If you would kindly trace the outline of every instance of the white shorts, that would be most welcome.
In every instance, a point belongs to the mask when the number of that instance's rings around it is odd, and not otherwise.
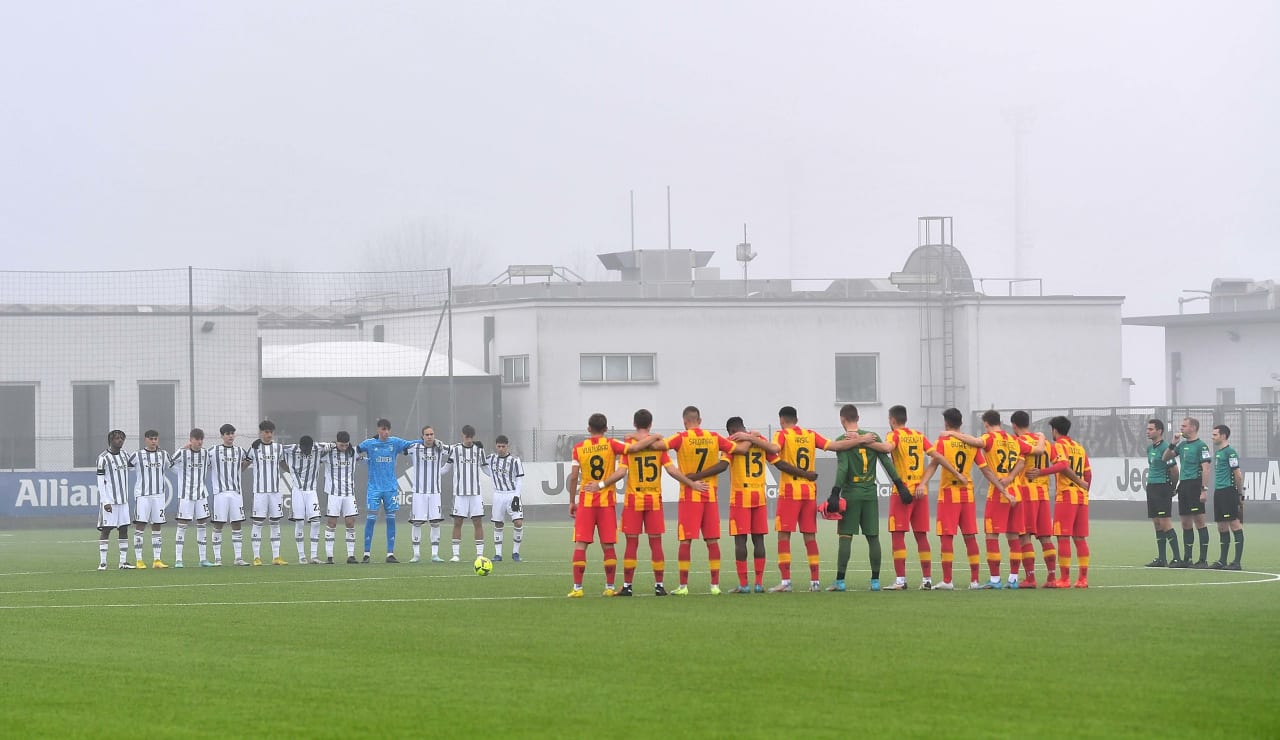
[[[310,521],[318,519],[321,514],[316,491],[294,490],[291,496],[290,519],[294,521]]]
[[[98,528],[116,528],[128,525],[131,521],[130,508],[128,502],[117,504],[115,503],[111,504],[111,512],[106,512],[101,505],[99,507]]]
[[[441,494],[435,494],[413,493],[411,501],[411,510],[410,523],[437,522],[443,519],[442,513]]]
[[[481,495],[453,495],[452,516],[465,518],[480,517],[483,515],[483,503]]]
[[[327,516],[335,518],[342,517],[353,517],[358,514],[354,495],[331,495],[328,496],[326,509]]]
[[[255,492],[253,501],[252,518],[257,519],[268,519],[277,520],[283,517],[283,493],[259,493]]]
[[[245,519],[242,493],[237,491],[215,493],[213,497],[213,521],[221,523],[240,522]]]
[[[165,524],[165,496],[140,496],[135,499],[135,514],[134,519],[135,523]]]
[[[206,497],[197,499],[180,499],[177,517],[179,521],[188,521],[194,519],[200,521],[209,519],[211,515],[211,510],[209,501]]]
[[[516,497],[515,492],[509,492],[495,491],[493,497],[493,502],[491,510],[491,521],[501,523],[508,519],[514,521],[523,520],[523,512],[522,508],[518,510],[512,508],[513,501]]]

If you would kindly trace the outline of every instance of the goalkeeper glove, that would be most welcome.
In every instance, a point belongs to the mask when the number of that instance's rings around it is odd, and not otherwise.
[[[521,512],[521,506],[520,497],[517,495],[512,498],[511,505],[510,507],[512,512]]]
[[[909,504],[913,501],[914,497],[903,480],[898,480],[892,481],[903,504]]]
[[[827,501],[819,505],[818,510],[821,515],[826,519],[831,520],[840,520],[846,505],[844,500],[840,495],[840,488],[834,486]]]
[[[262,442],[261,439],[255,439],[252,444],[251,448],[256,450],[262,446]]]

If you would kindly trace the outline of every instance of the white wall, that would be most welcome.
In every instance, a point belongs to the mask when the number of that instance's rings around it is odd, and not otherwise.
[[[1280,382],[1272,378],[1272,373],[1280,373],[1280,322],[1230,325],[1166,327],[1165,332],[1165,367],[1169,367],[1169,358],[1173,352],[1182,352],[1181,379],[1176,394],[1170,392],[1167,398],[1181,405],[1212,405],[1217,401],[1216,388],[1235,388],[1237,404],[1261,404],[1261,388],[1266,387],[1280,387]]]

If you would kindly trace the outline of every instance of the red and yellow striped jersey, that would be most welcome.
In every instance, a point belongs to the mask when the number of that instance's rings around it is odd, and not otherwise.
[[[620,459],[627,468],[626,486],[624,496],[624,507],[637,511],[660,510],[662,505],[661,475],[664,467],[671,462],[670,455],[664,450],[646,449],[636,452],[623,454]],[[637,439],[629,436],[626,441],[628,445]]]
[[[1082,445],[1066,436],[1058,438],[1053,444],[1054,456],[1054,464],[1060,460],[1065,460],[1070,468],[1081,478],[1085,478],[1088,473],[1091,477],[1091,466],[1087,454]],[[1057,473],[1055,486],[1056,490],[1055,501],[1077,504],[1088,504],[1088,491],[1079,487],[1064,473]]]
[[[963,478],[958,478],[944,467],[941,474],[939,502],[968,503],[974,502],[974,496],[972,478],[972,466],[976,463],[982,466],[986,461],[981,449],[964,443],[952,437],[940,437],[935,448],[963,474]]]
[[[615,471],[617,456],[624,454],[627,446],[618,440],[600,436],[584,439],[574,447],[572,454],[573,463],[579,468],[579,505],[585,507],[614,507],[616,503],[616,490],[611,486],[595,493],[584,489],[588,483],[602,481]]]
[[[720,453],[731,453],[735,445],[717,433],[703,430],[699,428],[691,428],[667,437],[665,441],[669,449],[676,451],[676,463],[680,470],[687,475],[704,470],[716,464],[721,458]],[[681,485],[680,500],[694,502],[715,502],[718,483],[717,475],[700,479],[708,485],[708,491],[700,492]]]
[[[766,480],[765,469],[766,455],[764,450],[752,445],[745,452],[732,455],[730,459],[730,474],[731,506],[750,508],[766,505]]]
[[[926,465],[927,454],[934,449],[933,443],[922,433],[906,427],[900,427],[889,432],[885,440],[895,446],[891,456],[893,463],[904,483],[914,492],[916,486],[921,482]]]
[[[1026,465],[1015,481],[1017,485],[1029,487],[1031,501],[1048,501],[1048,477],[1042,476],[1032,479],[1027,477],[1026,472],[1031,469],[1042,469],[1050,466],[1050,462],[1052,446],[1048,445],[1045,452],[1037,453],[1028,452]],[[1040,440],[1035,434],[1027,433],[1019,438],[1031,448],[1035,446]]]
[[[769,456],[769,462],[783,461],[803,471],[814,471],[816,449],[826,450],[830,444],[828,440],[814,431],[795,426],[776,431],[773,442],[781,449],[778,454]],[[816,490],[813,482],[779,470],[779,498],[799,500],[816,500]]]
[[[984,433],[982,437],[986,453],[986,467],[1001,479],[1009,475],[1017,465],[1020,455],[1030,452],[1031,447],[1017,437],[1003,430],[997,430]],[[1021,494],[1017,487],[1012,485],[1007,490],[1021,502]],[[998,494],[997,489],[992,485],[988,490],[988,500],[993,500]]]

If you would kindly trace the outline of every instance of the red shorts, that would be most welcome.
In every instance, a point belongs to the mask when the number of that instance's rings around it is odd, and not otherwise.
[[[1054,508],[1054,535],[1059,536],[1085,537],[1089,536],[1089,515],[1088,504],[1074,504],[1066,502],[1057,502]]]
[[[730,534],[734,536],[739,535],[762,535],[768,533],[767,504],[754,507],[740,507],[731,505],[729,514],[730,520]]]
[[[617,519],[616,510],[612,507],[591,507],[579,506],[576,511],[574,523],[574,536],[575,542],[592,543],[594,532],[598,529],[601,544],[614,544],[617,540]]]
[[[939,501],[937,510],[936,535],[947,536],[955,535],[958,531],[964,535],[973,535],[977,534],[976,514],[974,502],[955,502]]]
[[[1002,496],[987,500],[984,514],[986,534],[1022,534],[1025,530],[1024,521],[1025,502],[1013,506]]]
[[[1046,500],[1039,500],[1035,501],[1025,501],[1018,506],[1025,507],[1023,514],[1024,528],[1027,533],[1039,537],[1045,537],[1050,536],[1053,530],[1052,519],[1052,503]]]
[[[889,498],[888,532],[905,532],[909,530],[916,532],[928,532],[930,527],[929,501],[927,495],[916,496],[910,504],[904,504],[896,494],[891,494]]]
[[[700,538],[705,539],[719,539],[721,535],[720,529],[719,504],[713,501],[701,502],[679,501],[677,514],[678,532],[678,539],[682,541]]]
[[[817,533],[817,502],[813,499],[806,499],[800,500],[788,498],[778,498],[777,503],[775,521],[775,531],[780,532],[794,532],[798,528],[801,533]]]
[[[665,522],[662,509],[652,509],[641,511],[624,507],[622,514],[621,530],[624,535],[637,536],[643,532],[653,535],[660,535],[665,533]]]

